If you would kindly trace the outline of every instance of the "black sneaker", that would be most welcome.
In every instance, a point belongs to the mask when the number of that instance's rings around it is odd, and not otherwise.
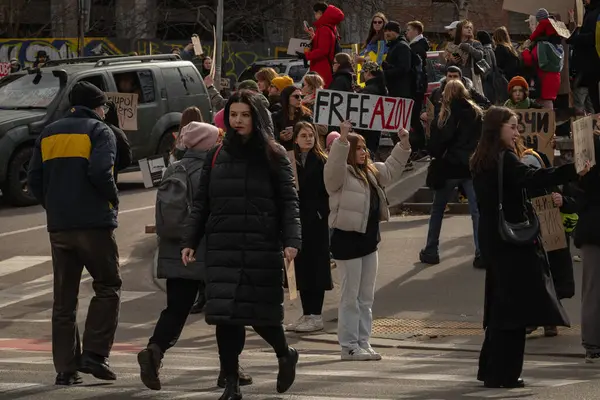
[[[86,374],[90,374],[96,378],[102,380],[116,380],[116,375],[110,368],[108,362],[108,358],[90,352],[84,351],[82,355],[80,364],[79,371]]]
[[[431,254],[427,253],[423,250],[421,250],[419,254],[419,258],[421,263],[432,265],[436,265],[440,263],[440,259],[438,254]]]
[[[82,379],[77,371],[73,371],[75,372],[61,372],[57,374],[55,382],[55,385],[68,386],[69,386],[82,383]]]
[[[241,386],[245,386],[250,385],[253,383],[253,378],[248,374],[244,372],[242,368],[240,368],[238,372],[239,381],[239,385]],[[226,386],[226,377],[225,372],[221,369],[217,382],[217,386],[220,388],[225,388]]]
[[[159,376],[159,371],[161,367],[161,361],[163,356],[161,350],[155,344],[151,344],[146,348],[139,352],[137,356],[138,363],[140,367],[140,377],[144,385],[151,390],[161,390],[161,382]]]
[[[296,374],[296,367],[298,362],[299,356],[297,351],[293,348],[289,347],[287,355],[278,359],[279,365],[279,370],[277,378],[277,386],[276,388],[278,393],[284,393],[291,387],[295,380]]]

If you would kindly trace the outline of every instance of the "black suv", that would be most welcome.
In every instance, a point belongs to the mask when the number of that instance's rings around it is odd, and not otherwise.
[[[33,205],[37,202],[27,189],[27,170],[34,142],[46,125],[62,117],[69,108],[69,93],[75,83],[87,80],[106,92],[119,92],[119,83],[124,79],[136,86],[138,95],[137,131],[125,131],[131,144],[135,166],[140,159],[169,152],[174,141],[173,133],[178,130],[182,111],[191,105],[200,108],[205,121],[212,122],[212,110],[210,100],[201,75],[191,62],[182,60],[178,55],[167,54],[151,56],[106,56],[50,61],[41,68],[29,70],[9,75],[0,80],[0,190],[11,205],[22,206]]]

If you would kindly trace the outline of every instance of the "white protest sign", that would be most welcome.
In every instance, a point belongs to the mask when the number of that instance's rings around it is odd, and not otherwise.
[[[314,124],[333,126],[340,126],[343,121],[350,120],[355,128],[361,130],[388,131],[397,132],[401,127],[409,131],[411,117],[414,101],[410,99],[389,97],[358,93],[324,90],[317,90],[313,112]]]
[[[116,106],[119,118],[119,124],[121,129],[125,131],[135,131],[138,129],[137,124],[137,118],[138,96],[136,93],[120,93],[110,92],[106,94],[109,100],[114,102]]]
[[[0,78],[1,78],[10,74],[11,70],[11,64],[9,63],[0,63]]]
[[[196,56],[199,56],[204,53],[203,52],[201,42],[199,37],[197,36],[199,35],[194,34],[191,38],[194,50],[194,52]]]
[[[288,45],[287,54],[290,55],[296,55],[296,52],[300,52],[304,53],[305,49],[309,48],[310,42],[309,40],[296,38],[291,38]]]
[[[588,116],[579,119],[573,122],[572,127],[574,146],[574,154],[576,170],[578,173],[583,170],[587,161],[590,161],[592,167],[596,164],[594,142],[594,131],[593,116]]]

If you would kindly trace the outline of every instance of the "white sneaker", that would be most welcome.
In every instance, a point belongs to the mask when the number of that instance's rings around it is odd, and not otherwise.
[[[360,348],[342,348],[341,355],[341,361],[367,361],[372,360],[372,355],[365,350]]]
[[[382,358],[382,356],[377,352],[368,344],[362,349],[364,350],[371,356],[370,360],[376,361],[380,361]]]
[[[324,326],[322,316],[310,315],[305,318],[303,322],[296,326],[295,331],[299,333],[306,333],[315,332],[323,330]]]
[[[296,331],[297,327],[303,323],[305,322],[305,320],[309,317],[302,315],[296,322],[286,325],[285,327],[285,331]]]

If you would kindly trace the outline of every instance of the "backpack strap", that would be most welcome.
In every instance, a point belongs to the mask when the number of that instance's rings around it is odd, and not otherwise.
[[[213,155],[211,164],[211,168],[214,168],[218,155],[223,145],[221,142],[217,148],[214,154]]]

